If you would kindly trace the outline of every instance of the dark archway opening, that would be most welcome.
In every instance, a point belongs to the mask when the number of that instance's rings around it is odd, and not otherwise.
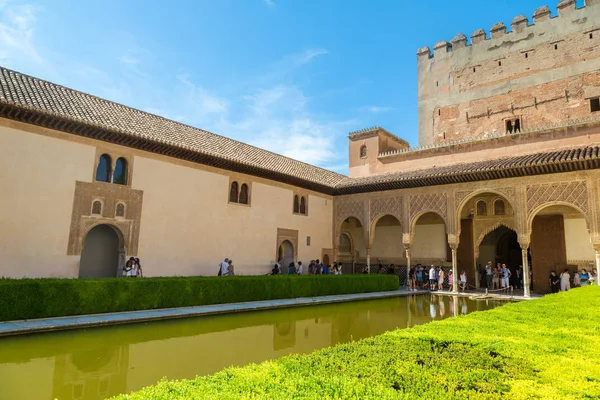
[[[116,277],[118,273],[119,261],[119,237],[115,229],[107,225],[98,225],[90,230],[85,238],[81,255],[79,274],[79,278],[93,278]]]
[[[516,272],[517,268],[522,265],[522,256],[517,234],[512,230],[504,226],[500,226],[485,236],[479,246],[479,263],[483,268],[487,262],[491,261],[493,266],[496,267],[498,263],[507,265],[513,276],[517,277]],[[481,267],[480,272],[480,287],[487,287],[486,278],[484,274],[485,270]],[[511,282],[514,280],[511,277]]]

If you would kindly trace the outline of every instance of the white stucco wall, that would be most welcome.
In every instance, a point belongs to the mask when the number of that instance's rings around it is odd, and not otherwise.
[[[136,156],[132,183],[133,189],[144,190],[144,197],[138,256],[143,261],[144,271],[147,276],[164,275],[216,275],[218,263],[226,257],[233,259],[237,274],[267,274],[276,260],[277,228],[298,229],[298,260],[306,264],[312,259],[320,258],[322,249],[332,247],[332,199],[309,195],[308,216],[294,215],[292,209],[294,193],[292,189],[255,182],[251,186],[251,206],[228,204],[229,176]],[[311,236],[311,246],[306,245],[306,236]]]
[[[0,276],[17,278],[24,277],[77,277],[79,256],[67,256],[67,250],[75,186],[76,180],[90,182],[93,174],[95,151],[94,147],[19,130],[5,126],[0,126],[0,225]]]
[[[412,258],[417,259],[446,259],[446,250],[447,246],[446,241],[445,224],[417,224],[415,227],[415,231],[411,253]]]
[[[581,218],[579,219],[565,218],[564,223],[567,260],[572,261],[595,260],[595,252],[591,244],[589,235],[585,219]]]

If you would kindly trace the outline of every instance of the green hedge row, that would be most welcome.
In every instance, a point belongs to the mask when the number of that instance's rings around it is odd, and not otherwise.
[[[257,365],[227,369],[212,376],[180,381],[163,381],[129,395],[117,396],[119,400],[160,399],[417,399],[599,399],[600,393],[600,287],[588,287],[548,296],[538,300],[510,304],[488,311],[475,313],[389,333],[376,337],[319,351],[309,355],[291,356]]]
[[[194,277],[175,277],[131,279],[125,278],[103,279],[0,279],[0,321],[140,310],[279,299],[397,290],[399,285],[397,276],[379,275],[303,276],[284,275],[280,276]]]

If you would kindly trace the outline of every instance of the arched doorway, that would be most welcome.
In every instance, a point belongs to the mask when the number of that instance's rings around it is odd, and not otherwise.
[[[324,266],[329,266],[330,264],[330,259],[328,254],[324,254],[322,262]]]
[[[518,242],[518,237],[516,232],[504,226],[500,226],[487,234],[479,244],[479,264],[484,265],[491,261],[493,268],[499,263],[506,264],[514,275],[518,267],[522,265],[522,256],[520,244]],[[487,283],[482,269],[480,279],[480,287],[486,287]]]
[[[280,245],[278,251],[278,260],[282,267],[282,271],[286,271],[287,273],[287,268],[290,263],[294,262],[294,250],[293,245],[289,240],[284,240]]]
[[[342,220],[337,231],[341,235],[339,236],[337,261],[343,262],[343,273],[346,274],[361,270],[366,264],[366,257],[367,255],[363,225],[358,218],[351,216]]]
[[[531,234],[530,250],[531,262],[532,285],[531,289],[537,293],[549,293],[551,290],[549,282],[550,271],[554,271],[559,275],[565,269],[569,270],[571,276],[578,270],[584,268],[588,270],[595,264],[595,252],[591,244],[586,215],[579,209],[569,204],[550,204],[535,209],[528,218],[528,223]]]
[[[87,234],[85,238],[81,255],[79,271],[79,278],[92,278],[115,277],[118,275],[120,239],[116,229],[108,225],[103,224],[93,227]]]

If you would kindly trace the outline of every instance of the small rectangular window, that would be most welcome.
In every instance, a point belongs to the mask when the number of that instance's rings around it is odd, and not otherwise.
[[[592,98],[594,99],[590,99],[590,111],[592,112],[596,112],[600,111],[600,98]]]
[[[558,48],[558,44],[555,44],[554,47],[555,50],[559,49]]]
[[[309,246],[310,246],[311,241],[311,237],[309,236],[307,236],[306,239],[306,245]]]

